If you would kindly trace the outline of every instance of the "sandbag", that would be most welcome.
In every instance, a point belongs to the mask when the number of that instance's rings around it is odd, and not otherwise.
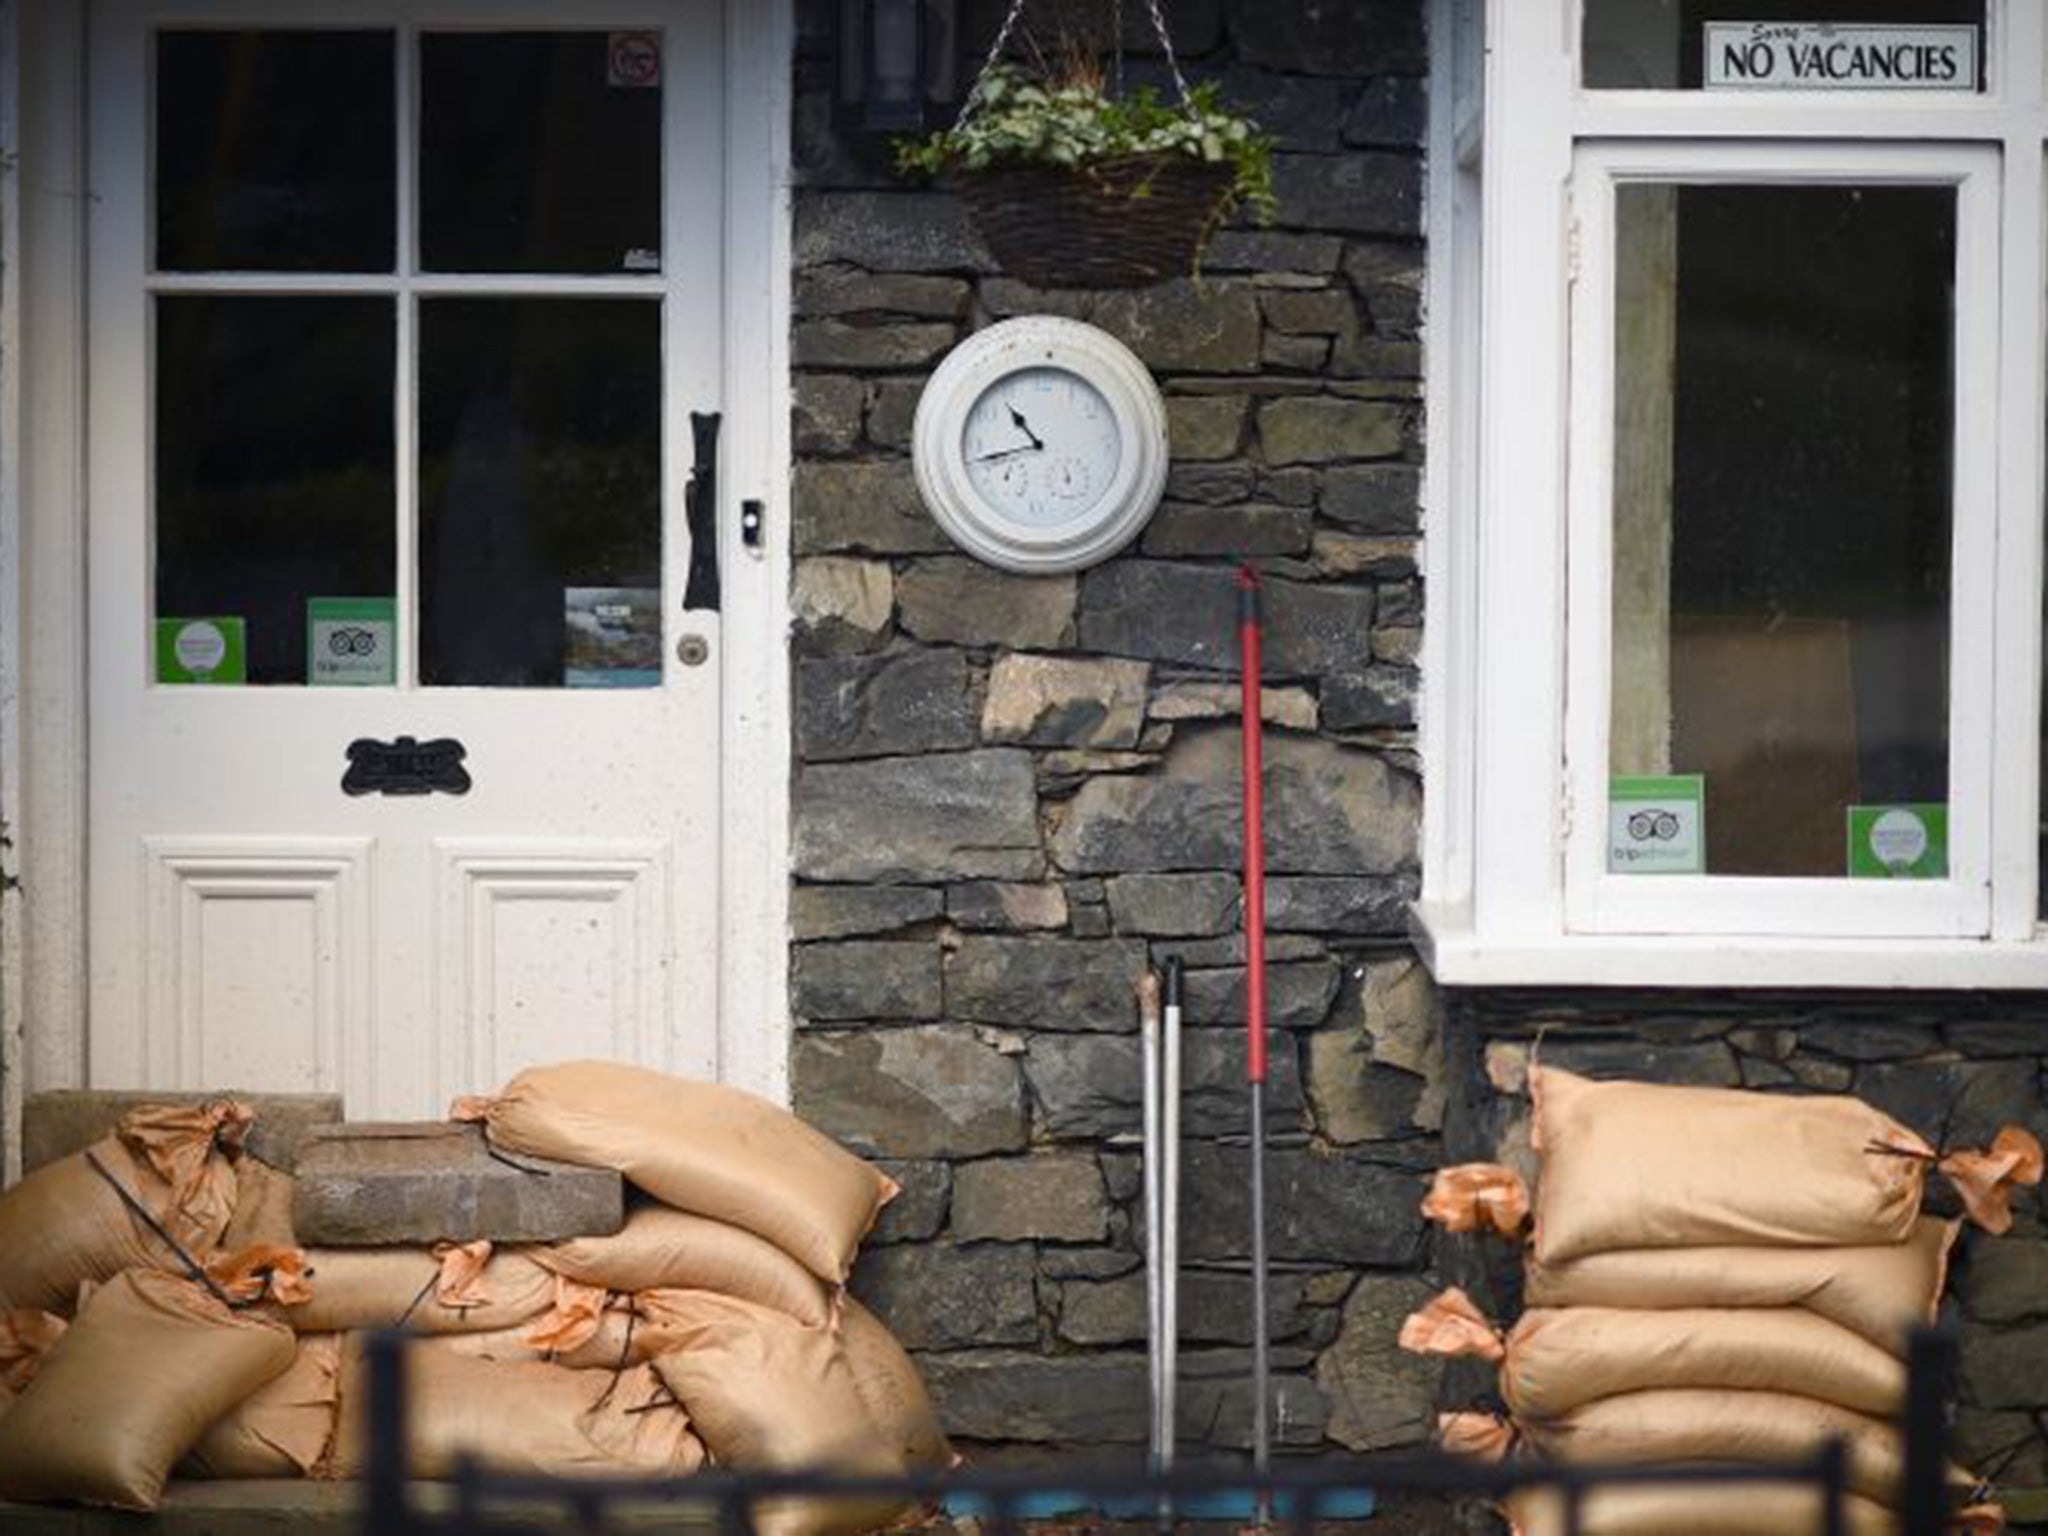
[[[1869,1105],[1844,1096],[1791,1097],[1738,1090],[1590,1081],[1565,1071],[1532,1067],[1533,1143],[1540,1159],[1534,1242],[1538,1261],[1549,1265],[1612,1250],[1730,1245],[1854,1246],[1903,1242],[1914,1229],[1932,1149],[1915,1133]]]
[[[622,1230],[611,1236],[581,1238],[527,1249],[534,1261],[573,1280],[631,1294],[658,1289],[705,1290],[738,1297],[780,1310],[811,1326],[825,1326],[833,1316],[833,1293],[821,1280],[774,1243],[741,1227],[650,1202],[632,1209]]]
[[[157,1271],[136,1268],[99,1286],[29,1386],[0,1422],[0,1497],[29,1501],[66,1500],[148,1512],[159,1506],[167,1474],[217,1420],[292,1365],[295,1345],[290,1329],[263,1316],[231,1311],[195,1282]]]
[[[408,1441],[412,1477],[429,1480],[448,1480],[464,1455],[500,1472],[549,1476],[685,1476],[701,1468],[706,1455],[684,1409],[649,1365],[618,1374],[529,1361],[501,1361],[432,1348],[415,1348],[407,1356]],[[334,1453],[322,1472],[345,1477],[362,1476],[367,1464],[366,1360],[355,1339],[343,1357],[343,1410]]]
[[[1848,1450],[1848,1489],[1890,1508],[1899,1498],[1904,1462],[1903,1443],[1896,1429],[1878,1418],[1810,1398],[1775,1392],[1698,1389],[1655,1389],[1599,1399],[1555,1420],[1525,1422],[1521,1426],[1528,1443],[1544,1454],[1576,1462],[1768,1461],[1809,1455],[1831,1436],[1842,1437]],[[1951,1474],[1957,1487],[1971,1486],[1968,1476],[1958,1471]]]
[[[291,1366],[209,1428],[178,1468],[178,1476],[206,1479],[287,1479],[311,1476],[332,1443],[338,1419],[342,1334],[300,1336]]]
[[[775,1243],[818,1277],[835,1285],[846,1280],[859,1242],[898,1187],[884,1175],[775,1104],[734,1088],[685,1080],[621,1063],[582,1061],[524,1071],[497,1098],[458,1103],[457,1117],[485,1120],[491,1142],[510,1151],[617,1170],[643,1190],[671,1206],[743,1228]]]
[[[555,1278],[519,1249],[496,1253],[482,1267],[477,1282],[489,1300],[479,1305],[452,1304],[458,1294],[446,1285],[442,1262],[428,1249],[411,1247],[307,1249],[306,1264],[312,1293],[310,1300],[290,1310],[290,1323],[302,1333],[326,1333],[405,1326],[421,1334],[503,1330],[529,1321],[552,1305]]]
[[[45,1166],[0,1195],[0,1311],[26,1307],[68,1315],[83,1281],[104,1281],[134,1266],[177,1267],[173,1250],[131,1211],[107,1178],[116,1179],[196,1261],[216,1248],[233,1212],[237,1192],[233,1159],[252,1117],[247,1108],[227,1099],[199,1107],[140,1107],[125,1116],[116,1132],[85,1150]]]
[[[1902,1358],[1909,1330],[1933,1321],[1959,1224],[1923,1217],[1904,1244],[1833,1248],[1707,1247],[1692,1249],[1648,1249],[1600,1253],[1560,1264],[1531,1261],[1526,1268],[1524,1297],[1530,1307],[1723,1308],[1800,1307],[1833,1321]]]
[[[679,1347],[658,1357],[653,1365],[683,1403],[716,1462],[738,1471],[814,1468],[875,1477],[901,1476],[905,1470],[902,1454],[885,1439],[863,1401],[839,1336],[829,1329],[808,1328],[772,1309],[706,1292],[672,1293],[668,1299]],[[813,1498],[764,1500],[753,1511],[759,1536],[832,1536],[873,1530],[901,1513],[900,1502]]]
[[[948,1470],[960,1460],[944,1433],[920,1371],[888,1329],[858,1301],[847,1297],[841,1328],[842,1346],[858,1392],[887,1445],[912,1469]]]
[[[1595,1399],[1656,1388],[1702,1388],[1793,1393],[1880,1417],[1898,1414],[1905,1400],[1906,1374],[1903,1363],[1877,1345],[1822,1317],[1797,1309],[1643,1311],[1601,1308],[1527,1311],[1509,1335],[1499,1377],[1500,1396],[1521,1420],[1556,1419]]]
[[[1714,1484],[1676,1484],[1596,1487],[1581,1502],[1577,1536],[1814,1536],[1822,1530],[1822,1496],[1816,1488],[1772,1483]],[[1555,1489],[1524,1490],[1510,1497],[1505,1509],[1515,1536],[1568,1536],[1563,1497]],[[1898,1536],[1900,1522],[1890,1510],[1870,1499],[1851,1494],[1843,1498],[1844,1536]]]
[[[231,1217],[220,1240],[220,1246],[233,1250],[256,1246],[293,1248],[298,1246],[292,1214],[295,1179],[254,1156],[245,1154],[235,1166],[235,1198]]]
[[[601,1313],[598,1331],[572,1349],[555,1349],[533,1342],[533,1324],[488,1332],[452,1333],[419,1340],[414,1347],[414,1354],[442,1352],[501,1361],[548,1361],[572,1369],[611,1371],[646,1363],[670,1344],[659,1330],[642,1326],[633,1313],[630,1299],[618,1298]]]

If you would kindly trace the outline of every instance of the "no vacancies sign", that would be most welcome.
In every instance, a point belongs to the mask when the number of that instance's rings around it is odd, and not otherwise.
[[[1710,22],[1705,25],[1705,85],[1711,89],[1877,90],[1974,91],[1978,80],[1977,28],[1971,25],[1866,26],[1862,25],[1765,22]]]

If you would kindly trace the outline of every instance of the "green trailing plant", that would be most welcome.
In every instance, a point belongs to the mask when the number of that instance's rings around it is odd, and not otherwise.
[[[1053,167],[1086,174],[1091,166],[1135,156],[1180,156],[1230,168],[1232,176],[1223,218],[1241,204],[1263,223],[1274,214],[1273,140],[1247,118],[1226,108],[1213,81],[1190,87],[1185,102],[1165,102],[1148,86],[1115,97],[1106,93],[1100,70],[1088,64],[1066,66],[1055,78],[1036,75],[1010,64],[996,64],[985,73],[957,126],[896,147],[898,169],[905,174],[962,175],[1015,166]],[[1146,195],[1142,181],[1131,195]]]

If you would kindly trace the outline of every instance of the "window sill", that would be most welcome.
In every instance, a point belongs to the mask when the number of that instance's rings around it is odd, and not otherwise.
[[[1734,935],[1674,936],[1563,935],[1502,938],[1479,930],[1467,911],[1423,901],[1411,909],[1420,954],[1438,982],[1446,986],[1671,987],[1956,990],[2048,990],[2048,938],[2019,942],[1960,939],[1793,939]]]

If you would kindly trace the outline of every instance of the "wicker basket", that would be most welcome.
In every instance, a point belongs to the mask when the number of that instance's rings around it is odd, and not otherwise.
[[[1224,211],[1234,174],[1230,165],[1199,161],[1184,155],[1139,155],[1072,170],[1035,166],[1002,167],[959,177],[957,186],[978,232],[1003,272],[1040,288],[1133,288],[1188,275]]]

